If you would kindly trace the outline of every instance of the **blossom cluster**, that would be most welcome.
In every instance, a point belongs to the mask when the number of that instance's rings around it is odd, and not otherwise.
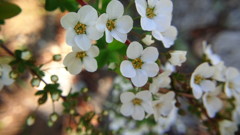
[[[234,99],[234,103],[235,107],[232,113],[232,121],[226,120],[222,120],[219,124],[219,129],[223,135],[228,134],[233,134],[237,130],[237,126],[240,122],[239,120],[240,116],[239,108],[240,86],[239,81],[240,83],[240,73],[236,68],[232,67],[227,67],[218,55],[214,54],[211,49],[211,46],[206,44],[206,42],[203,42],[204,58],[207,62],[205,62],[199,65],[192,74],[190,82],[192,89],[193,94],[196,99],[202,99],[203,104],[210,118],[214,118],[218,112],[225,107],[228,101],[223,99]]]

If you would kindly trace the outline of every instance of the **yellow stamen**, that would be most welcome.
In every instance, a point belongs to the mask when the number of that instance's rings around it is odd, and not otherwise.
[[[151,19],[152,18],[157,15],[154,13],[154,8],[149,8],[149,6],[146,10],[146,16]]]
[[[200,75],[196,75],[194,79],[194,81],[196,84],[200,84],[204,78],[201,76]]]
[[[85,34],[86,32],[86,25],[85,24],[81,24],[79,21],[75,26],[74,29],[77,35],[78,33],[78,35],[81,34]]]
[[[86,52],[84,51],[80,52],[79,51],[76,55],[77,58],[81,59],[85,57],[86,56],[87,56]]]
[[[230,89],[234,89],[234,83],[233,82],[229,82],[229,87]]]
[[[112,31],[115,27],[115,20],[108,20],[106,24],[107,29],[110,31]]]
[[[134,98],[132,101],[133,104],[136,105],[141,105],[142,101],[142,100],[138,98]]]
[[[141,59],[139,58],[137,58],[133,60],[132,63],[133,67],[136,69],[140,69],[142,67],[143,63]]]

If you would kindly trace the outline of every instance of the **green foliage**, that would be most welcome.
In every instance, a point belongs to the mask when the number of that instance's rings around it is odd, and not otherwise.
[[[71,11],[73,12],[78,10],[79,6],[78,8],[78,2],[77,4],[76,0],[46,0],[45,5],[45,9],[48,11],[53,11],[57,9],[57,8],[61,8],[60,9],[62,12],[66,10]]]
[[[98,62],[98,67],[101,68],[107,64],[113,62],[117,64],[117,65],[121,65],[120,64],[123,59],[123,57],[121,56],[125,55],[125,54],[127,47],[125,44],[118,41],[114,40],[112,43],[108,44],[106,48],[99,47],[100,49],[100,53],[98,57],[96,58]]]
[[[1,0],[0,3],[0,24],[3,24],[4,23],[4,19],[7,19],[13,17],[17,15],[21,12],[21,8],[18,6],[12,3],[5,1]]]

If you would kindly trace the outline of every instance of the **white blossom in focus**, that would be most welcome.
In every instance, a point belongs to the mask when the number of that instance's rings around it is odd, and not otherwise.
[[[160,88],[166,88],[170,86],[170,84],[171,80],[169,76],[171,75],[171,71],[164,71],[164,72],[160,74],[156,77],[154,77],[152,82],[149,87],[149,90],[154,94],[156,94]]]
[[[175,40],[176,40],[177,34],[178,33],[176,27],[172,26],[168,27],[165,31],[160,32],[162,31],[158,31],[156,30],[152,31],[152,34],[154,38],[160,41],[162,41],[163,44],[165,48],[169,48],[173,45]]]
[[[214,54],[211,48],[211,45],[207,45],[207,42],[205,41],[203,41],[202,45],[203,43],[203,51],[208,60],[210,60],[211,64],[213,64],[214,65],[220,63],[218,62],[222,62],[221,58],[216,54]]]
[[[239,71],[235,68],[231,67],[228,67],[226,70],[225,75],[226,79],[225,81],[225,85],[224,87],[225,93],[227,96],[228,97],[232,97],[233,94],[237,92],[239,93],[240,91],[240,75]]]
[[[209,65],[206,61],[205,63],[200,64],[194,71],[191,76],[190,85],[193,91],[193,94],[196,99],[200,99],[203,93],[203,92],[207,92],[215,88],[215,82],[207,79],[211,77],[212,77],[214,73],[214,68],[210,66]]]
[[[96,25],[97,29],[101,32],[105,32],[106,40],[107,43],[111,43],[113,40],[113,38],[123,43],[127,40],[127,33],[129,33],[133,27],[133,21],[131,17],[127,15],[123,15],[124,11],[124,8],[121,2],[117,0],[113,0],[107,5],[106,12],[107,13],[102,14],[98,19]]]
[[[159,98],[158,100],[154,100],[152,103],[154,114],[153,112],[155,121],[158,121],[160,117],[164,117],[168,116],[174,107],[175,105],[175,93],[173,92],[169,92],[165,94],[162,94],[162,95],[157,98]]]
[[[237,124],[233,122],[228,120],[223,120],[219,122],[219,128],[221,135],[235,135],[235,133],[238,129],[237,125],[235,125]]]
[[[137,42],[133,42],[128,46],[127,51],[127,57],[132,60],[123,60],[120,66],[120,70],[123,76],[130,78],[131,78],[132,83],[137,87],[141,87],[145,85],[147,83],[148,79],[148,77],[152,77],[156,76],[159,70],[159,68],[157,64],[155,62],[158,58],[159,52],[158,54],[158,50],[154,47],[148,47],[144,49],[143,48],[141,44]]]
[[[145,112],[149,114],[153,113],[151,102],[152,100],[152,96],[151,92],[145,90],[145,91],[138,92],[136,95],[134,93],[130,92],[125,92],[121,94],[120,99],[123,104],[122,105],[120,110],[123,115],[126,116],[132,116],[133,119],[138,120],[143,120],[145,116]]]
[[[173,51],[171,52],[170,53],[170,59],[168,60],[172,65],[177,66],[181,66],[183,62],[184,63],[186,60],[186,56],[187,52],[185,51]]]
[[[220,110],[223,106],[223,104],[221,100],[218,96],[221,92],[221,87],[222,89],[221,85],[217,87],[205,93],[204,92],[203,99],[203,104],[207,111],[207,113],[211,119],[212,118],[215,117],[215,114],[220,111]]]
[[[66,30],[66,40],[67,44],[74,47],[77,46],[82,50],[88,50],[91,46],[91,40],[97,40],[103,36],[103,33],[98,31],[97,30],[95,26],[98,16],[97,11],[92,7],[88,5],[85,5],[79,9],[77,13],[73,12],[70,12],[61,18],[61,24]]]
[[[171,23],[173,6],[172,2],[169,0],[135,0],[136,9],[141,16],[141,18],[140,23],[143,30],[151,31],[156,30],[160,32],[162,32],[166,30],[170,25]]]
[[[99,53],[99,49],[98,47],[93,45],[89,50],[85,51],[81,50],[81,49],[76,47],[72,49],[74,51],[67,54],[67,55],[64,59],[63,63],[67,68],[67,69],[71,74],[75,75],[81,72],[83,69],[84,68],[89,72],[95,72],[97,69],[97,61],[95,59],[96,55],[97,57]]]
[[[142,40],[143,43],[149,46],[150,45],[154,43],[156,41],[153,40],[151,35],[146,35]]]
[[[10,66],[6,64],[0,64],[0,90],[2,90],[3,86],[6,85],[11,85],[14,81],[11,77],[10,79],[10,75],[9,75],[12,70],[11,66]]]

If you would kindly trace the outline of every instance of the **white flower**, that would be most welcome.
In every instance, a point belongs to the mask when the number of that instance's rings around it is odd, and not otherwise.
[[[67,30],[66,37],[66,41],[68,45],[73,46],[77,46],[82,50],[88,50],[91,46],[91,40],[97,40],[103,36],[103,33],[97,31],[95,25],[98,18],[98,15],[96,10],[92,7],[88,5],[87,5],[80,8],[77,13],[73,12],[71,12],[62,17],[61,21],[61,25]]]
[[[90,50],[84,51],[77,47],[73,48],[73,52],[68,53],[63,62],[63,63],[67,68],[70,73],[75,75],[81,72],[83,68],[90,72],[95,72],[97,69],[97,62],[94,57],[98,56],[99,52],[99,50],[97,46],[93,46],[89,49]]]
[[[201,97],[203,92],[206,92],[211,90],[214,89],[215,85],[216,84],[212,81],[208,80],[207,79],[213,76],[214,72],[214,68],[210,66],[209,65],[206,61],[205,63],[200,64],[195,70],[191,76],[190,85],[193,91],[193,94],[196,99],[202,98]]]
[[[235,108],[232,113],[232,119],[235,123],[240,124],[240,95],[238,94],[234,94],[235,100],[234,102]]]
[[[160,117],[164,117],[168,116],[173,109],[175,105],[175,101],[176,103],[174,96],[175,98],[175,93],[173,92],[169,92],[165,94],[161,94],[163,95],[159,96],[159,99],[152,102],[153,109],[154,113],[153,112],[155,121],[158,121]]]
[[[225,95],[226,93],[227,97],[232,97],[233,94],[237,92],[240,92],[240,76],[239,72],[236,68],[230,67],[226,69],[225,76],[226,77],[224,89],[225,91]]]
[[[167,48],[171,47],[174,43],[175,39],[176,41],[177,33],[178,33],[176,28],[173,26],[168,27],[165,31],[163,31],[161,32],[156,30],[152,31],[152,33],[153,37],[157,39],[158,40],[162,41],[163,44],[165,48]]]
[[[222,86],[221,85],[219,86],[214,89],[210,91],[205,93],[203,96],[203,102],[205,109],[206,107],[207,113],[211,119],[212,118],[216,116],[215,115],[223,106],[223,104],[220,98],[216,96],[218,96],[220,94]]]
[[[152,77],[156,76],[159,70],[159,68],[157,64],[155,62],[158,58],[159,52],[158,54],[158,50],[154,47],[148,47],[143,50],[143,48],[141,44],[137,42],[132,42],[127,49],[127,57],[133,60],[129,61],[131,60],[123,60],[120,66],[120,70],[123,76],[130,78],[131,78],[131,80],[136,87],[140,87],[144,86],[147,82],[148,81],[148,77]]]
[[[166,71],[175,72],[176,71],[176,67],[174,66],[168,62],[166,62],[165,65],[162,65],[161,68]]]
[[[31,60],[29,59],[33,56],[32,55],[30,51],[23,51],[21,54],[21,59],[26,60],[26,61],[29,60]]]
[[[133,21],[131,17],[127,15],[124,15],[123,17],[124,8],[122,4],[117,0],[112,0],[107,6],[106,13],[102,14],[97,21],[96,28],[103,33],[105,30],[106,37],[106,41],[107,43],[111,43],[113,40],[113,38],[123,43],[127,40],[127,33],[132,29],[133,25]]]
[[[149,46],[150,45],[154,43],[156,41],[152,40],[152,36],[150,35],[146,35],[142,40],[143,43]]]
[[[186,56],[187,52],[185,51],[173,51],[171,52],[170,53],[170,59],[168,60],[172,65],[177,66],[181,66],[183,62],[184,63],[186,60]]]
[[[203,43],[203,48],[204,54],[205,54],[207,59],[210,60],[211,64],[215,65],[216,64],[217,64],[222,61],[220,57],[218,55],[214,54],[211,48],[211,45],[207,45],[207,43],[208,42],[204,41],[203,41],[202,45]]]
[[[121,94],[120,99],[123,104],[121,107],[121,113],[125,116],[132,116],[133,119],[138,120],[143,120],[145,116],[145,112],[149,114],[153,113],[151,102],[152,100],[152,96],[150,92],[145,90],[145,91],[138,92],[136,95],[131,92],[125,92]]]
[[[219,128],[221,135],[235,135],[235,133],[238,129],[237,125],[235,125],[237,124],[233,122],[228,120],[224,120],[220,122],[219,123]]]
[[[217,80],[218,81],[224,82],[225,80],[225,74],[226,68],[223,62],[219,62],[219,63],[214,65],[213,68],[214,66],[214,72],[213,79]]]
[[[169,76],[171,75],[171,71],[164,71],[164,72],[158,75],[157,77],[153,78],[153,80],[149,87],[149,89],[153,94],[157,93],[160,88],[164,88],[169,87],[171,80]]]
[[[143,30],[151,31],[156,30],[162,32],[164,31],[170,26],[172,17],[172,12],[173,6],[171,1],[169,0],[147,0],[147,3],[146,0],[135,0],[136,9],[141,16],[141,26]]]
[[[11,85],[14,81],[15,80],[11,79],[9,75],[12,69],[9,65],[5,64],[0,64],[0,91],[2,89],[4,85]]]

